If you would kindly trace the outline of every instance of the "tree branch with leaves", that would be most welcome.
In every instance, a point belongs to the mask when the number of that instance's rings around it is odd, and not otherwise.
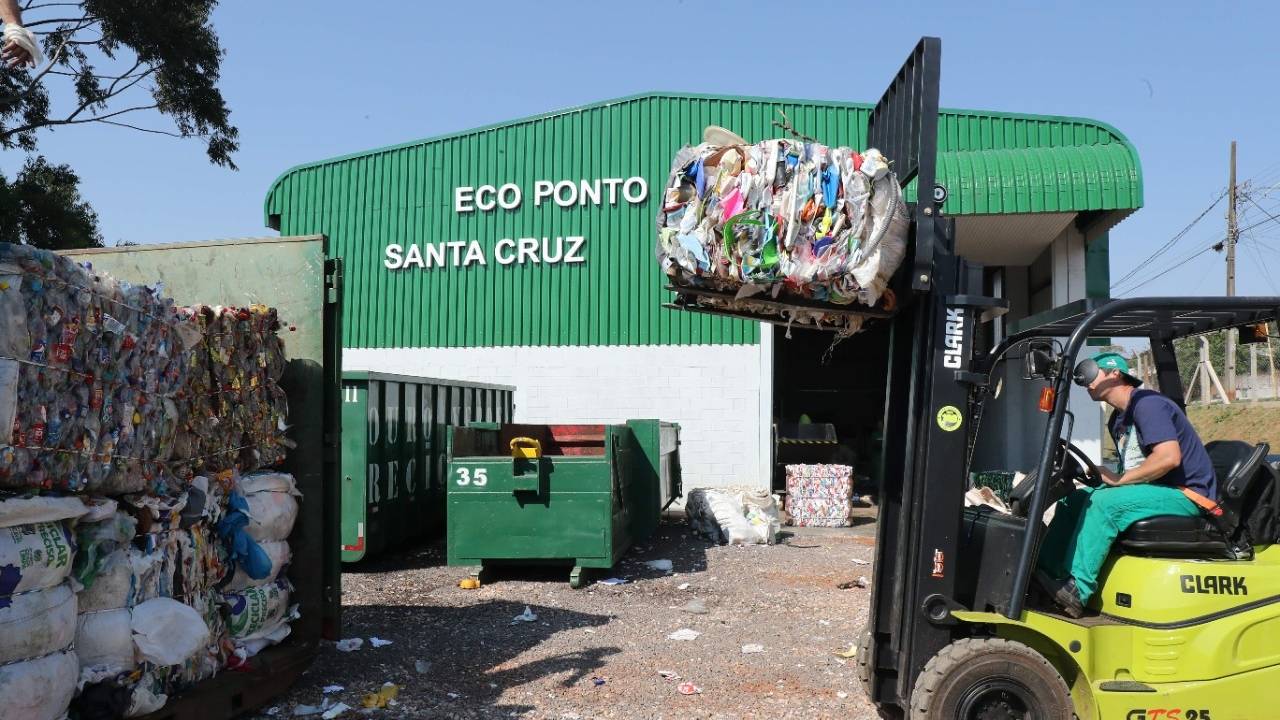
[[[69,126],[96,124],[202,141],[211,163],[235,170],[233,155],[238,149],[238,130],[230,123],[230,112],[218,87],[223,51],[210,19],[217,0],[83,0],[79,2],[53,2],[0,0],[0,19],[7,27],[20,25],[35,35],[48,60],[34,69],[25,62],[0,63],[0,151],[37,152],[41,133]],[[69,165],[53,166],[38,157],[39,172],[27,173],[34,181],[56,179],[64,186],[49,189],[49,199],[67,198],[65,181],[79,182]],[[68,206],[66,217],[86,218],[94,223],[94,232],[86,235],[80,225],[73,229],[78,238],[96,235],[96,217],[85,203],[88,215]],[[15,236],[15,214],[0,213],[0,236]],[[24,53],[5,44],[6,57],[23,59]],[[14,184],[0,183],[0,192],[13,192]],[[0,207],[12,206],[14,199],[0,197]]]

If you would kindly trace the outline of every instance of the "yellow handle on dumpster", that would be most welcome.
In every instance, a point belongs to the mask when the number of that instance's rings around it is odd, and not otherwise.
[[[540,442],[536,439],[525,437],[518,437],[510,440],[510,448],[514,459],[537,459],[541,457],[541,447]]]

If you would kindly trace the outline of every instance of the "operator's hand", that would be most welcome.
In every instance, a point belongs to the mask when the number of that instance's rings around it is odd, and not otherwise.
[[[8,67],[13,68],[22,67],[35,64],[32,55],[24,48],[13,40],[8,40],[0,51],[0,57]]]
[[[1115,487],[1124,484],[1122,477],[1113,471],[1105,467],[1099,466],[1098,471],[1103,483],[1109,486]]]

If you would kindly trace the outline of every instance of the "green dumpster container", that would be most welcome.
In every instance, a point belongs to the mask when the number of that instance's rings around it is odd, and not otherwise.
[[[498,423],[512,420],[514,387],[377,373],[343,372],[343,396],[341,561],[355,562],[443,529],[446,428],[475,422]]]
[[[663,510],[680,494],[679,425],[655,420],[631,420],[619,425],[505,425],[451,428],[447,482],[447,564],[484,567],[508,563],[561,563],[572,567],[571,585],[581,587],[583,568],[612,568],[632,543],[644,541],[655,533]]]

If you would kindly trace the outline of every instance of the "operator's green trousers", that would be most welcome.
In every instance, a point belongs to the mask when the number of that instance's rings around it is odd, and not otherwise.
[[[1086,603],[1097,592],[1099,574],[1116,537],[1136,521],[1162,515],[1198,516],[1201,510],[1177,488],[1143,483],[1123,486],[1077,489],[1058,503],[1040,550],[1038,568],[1055,579],[1074,578],[1081,602]]]

